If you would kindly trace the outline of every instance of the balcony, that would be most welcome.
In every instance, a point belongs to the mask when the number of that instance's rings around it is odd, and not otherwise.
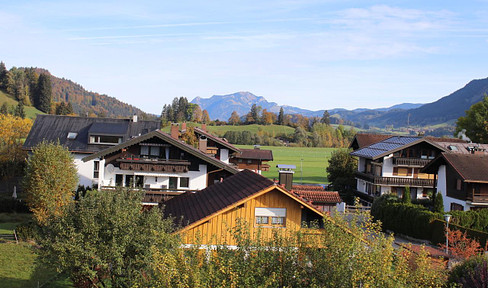
[[[393,164],[398,166],[419,167],[423,167],[429,163],[432,159],[412,158],[398,157],[394,157],[393,160]]]
[[[356,172],[356,177],[363,180],[370,182],[376,185],[400,186],[423,187],[434,187],[434,179],[405,178],[399,177],[382,177],[364,173],[360,172]]]
[[[473,203],[488,203],[488,194],[474,193],[468,193],[466,200],[469,201],[471,201]]]
[[[123,170],[141,171],[148,172],[170,172],[185,173],[189,171],[190,162],[185,160],[181,160],[169,159],[169,160],[158,158],[142,158],[134,156],[135,157],[128,157],[115,160],[120,163],[120,169]]]
[[[138,187],[128,188],[132,191],[138,191],[140,190],[144,192],[143,197],[143,202],[154,203],[160,203],[168,200],[176,196],[186,193],[194,193],[199,190],[179,189],[156,188],[152,188],[144,187],[146,188]],[[114,191],[121,187],[109,186],[102,186],[101,189],[103,191]]]

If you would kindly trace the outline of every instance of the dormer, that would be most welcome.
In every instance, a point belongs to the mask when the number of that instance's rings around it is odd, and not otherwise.
[[[93,123],[90,128],[88,132],[88,144],[114,145],[117,145],[123,142],[128,130],[128,123]]]

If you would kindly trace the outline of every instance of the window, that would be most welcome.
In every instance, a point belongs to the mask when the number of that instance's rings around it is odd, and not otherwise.
[[[188,188],[189,186],[189,177],[181,177],[180,180],[180,187],[183,188]]]
[[[177,189],[178,178],[176,177],[169,177],[169,189]]]
[[[456,190],[460,191],[462,188],[462,183],[461,179],[457,179],[456,188]]]
[[[156,156],[156,157],[160,155],[160,147],[156,146],[140,146],[140,155],[143,156]]]
[[[255,223],[258,225],[263,225],[269,227],[286,227],[286,208],[273,208],[255,207]]]
[[[114,145],[122,143],[122,137],[116,136],[105,136],[93,135],[91,136],[90,137],[90,144],[101,144]]]
[[[115,181],[116,186],[122,186],[123,182],[123,175],[121,174],[116,174]]]
[[[464,211],[464,206],[456,203],[451,203],[450,208],[451,211]]]
[[[412,174],[412,170],[410,168],[394,167],[393,170],[393,175],[396,176],[411,176]]]
[[[132,187],[134,183],[134,176],[132,175],[126,175],[125,180],[125,187]]]
[[[69,132],[67,136],[67,139],[73,140],[76,139],[76,138],[78,134],[77,132]]]
[[[97,179],[99,178],[99,174],[100,162],[98,161],[94,161],[94,167],[93,178]]]

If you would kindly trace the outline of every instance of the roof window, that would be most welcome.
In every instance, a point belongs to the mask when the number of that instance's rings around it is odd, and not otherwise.
[[[76,138],[78,134],[77,132],[69,132],[67,136],[67,139],[73,140],[76,139]]]
[[[458,150],[457,146],[453,145],[449,145],[448,148],[449,150],[454,151],[458,151]]]

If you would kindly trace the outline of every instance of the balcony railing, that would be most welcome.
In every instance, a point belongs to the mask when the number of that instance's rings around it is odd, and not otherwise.
[[[147,158],[134,156],[132,157],[128,157],[115,160],[120,163],[120,169],[123,170],[144,171],[149,172],[177,172],[179,173],[184,172],[188,172],[191,162],[184,160],[169,159],[169,160],[158,158]]]
[[[468,193],[467,199],[465,200],[470,201],[473,203],[488,203],[488,194],[474,193]]]
[[[411,158],[398,157],[394,157],[396,158],[393,158],[393,163],[394,165],[403,166],[412,166],[423,167],[429,163],[432,159]]]
[[[372,183],[376,185],[402,186],[423,187],[434,187],[434,179],[407,178],[399,177],[382,177],[364,173],[360,172],[356,172],[356,177]]]

